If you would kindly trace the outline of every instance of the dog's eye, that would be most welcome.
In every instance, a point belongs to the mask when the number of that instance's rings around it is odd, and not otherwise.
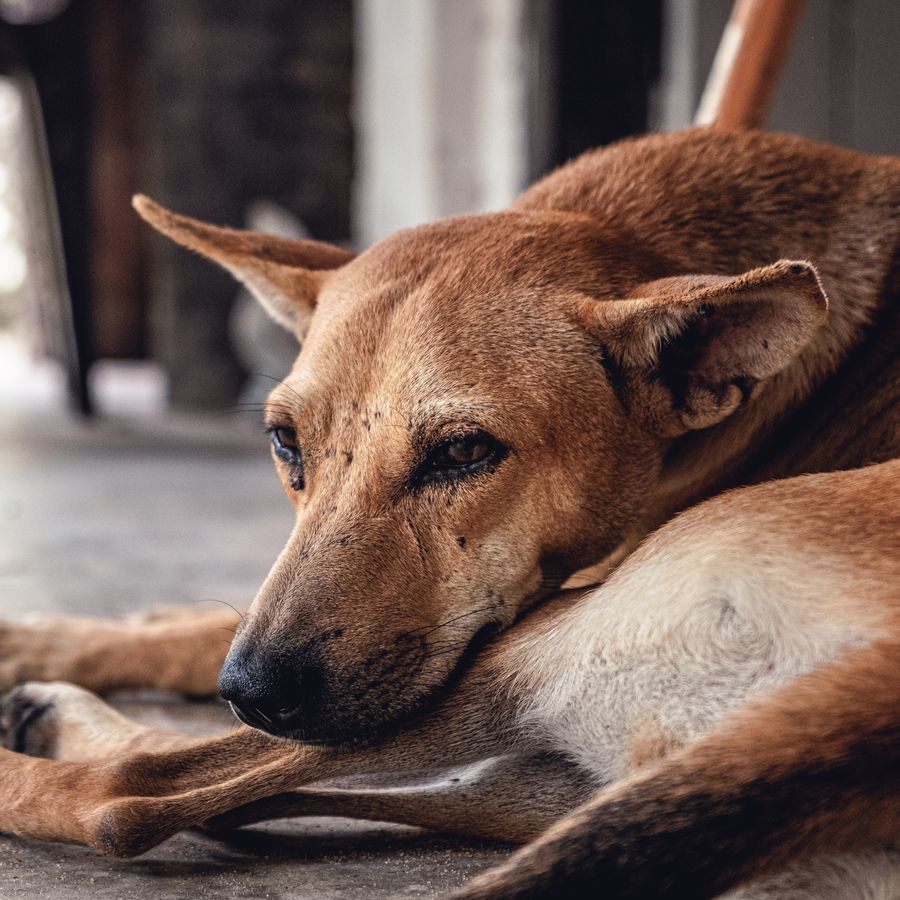
[[[486,440],[482,440],[480,435],[454,439],[441,446],[435,461],[439,464],[447,467],[472,465],[483,460],[491,453],[492,445]]]
[[[291,480],[292,486],[299,491],[303,486],[303,462],[301,452],[294,429],[282,426],[275,426],[268,429],[274,452],[277,458],[294,469]]]
[[[428,456],[419,471],[420,480],[427,482],[448,477],[456,477],[479,471],[499,462],[505,454],[505,447],[485,431],[478,431],[470,434],[451,437],[435,447]]]

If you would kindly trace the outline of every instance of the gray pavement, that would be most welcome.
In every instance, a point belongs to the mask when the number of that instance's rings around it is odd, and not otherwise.
[[[202,420],[168,419],[162,422],[105,421],[83,426],[59,416],[24,418],[0,411],[0,616],[55,612],[115,616],[158,605],[224,602],[246,607],[289,532],[292,513],[273,472],[262,433],[241,414]],[[303,819],[258,825],[222,838],[193,833],[180,835],[135,861],[107,860],[86,849],[0,837],[0,898],[226,898],[331,898],[430,897],[458,884],[505,854],[502,848],[426,834],[412,829],[337,819]],[[212,733],[230,726],[230,716],[222,706],[156,695],[122,695],[114,703],[136,719],[198,733]]]

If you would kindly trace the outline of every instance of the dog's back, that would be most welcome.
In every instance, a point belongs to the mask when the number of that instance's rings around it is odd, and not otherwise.
[[[513,208],[525,210],[550,209],[584,214],[625,239],[637,242],[641,253],[657,260],[659,276],[700,271],[728,273],[766,264],[779,257],[814,259],[829,293],[853,290],[860,305],[872,304],[885,286],[900,239],[900,162],[896,158],[871,156],[785,134],[751,132],[728,134],[705,129],[632,139],[586,153],[543,179],[522,195]]]

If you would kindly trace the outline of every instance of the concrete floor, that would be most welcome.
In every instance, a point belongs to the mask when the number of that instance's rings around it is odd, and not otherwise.
[[[82,614],[115,615],[158,605],[224,602],[246,607],[289,532],[291,513],[273,472],[262,433],[240,414],[200,422],[174,419],[155,423],[106,421],[85,426],[54,416],[27,418],[0,413],[0,617],[63,611]],[[107,860],[86,849],[38,843],[0,836],[0,898],[138,898],[151,897],[330,898],[431,897],[457,884],[506,854],[502,848],[426,834],[410,829],[329,818],[272,822],[221,838],[192,833],[178,836],[138,860]],[[230,713],[216,703],[191,703],[170,697],[130,695],[117,698],[115,703],[133,717],[197,733],[212,733],[231,724]]]

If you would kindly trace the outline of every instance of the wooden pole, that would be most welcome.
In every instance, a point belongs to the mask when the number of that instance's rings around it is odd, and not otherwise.
[[[804,11],[805,0],[736,0],[731,16],[723,34],[695,119],[696,125],[708,125],[727,130],[741,130],[762,127],[765,123],[781,71],[786,61],[794,32]]]

